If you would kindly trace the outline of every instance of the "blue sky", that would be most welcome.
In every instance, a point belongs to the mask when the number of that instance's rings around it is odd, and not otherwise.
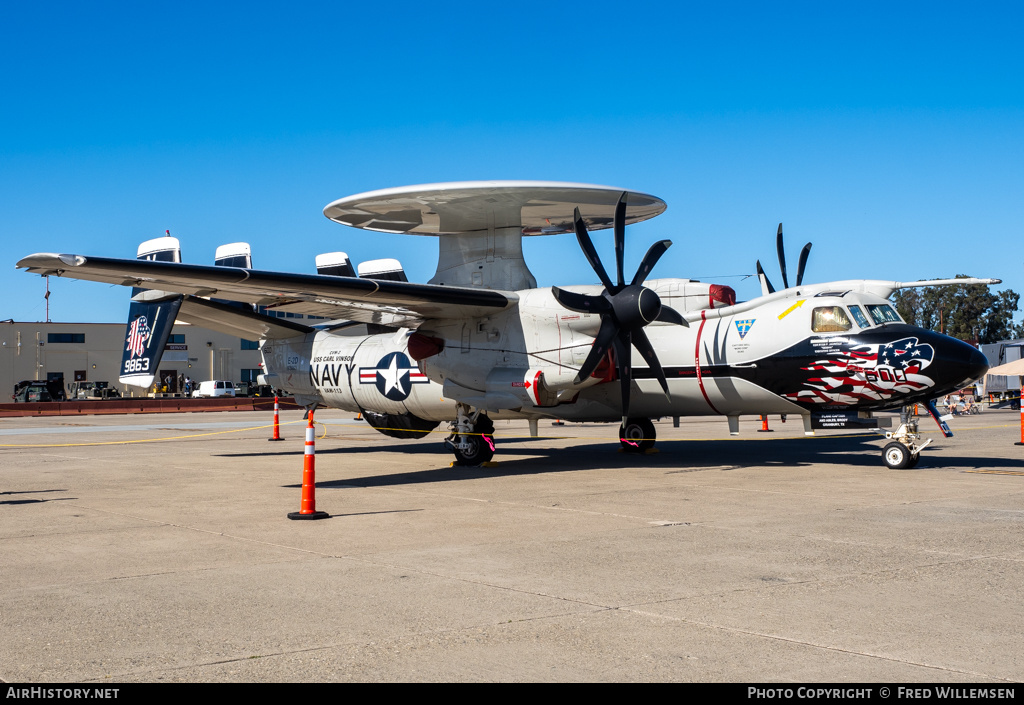
[[[664,215],[627,229],[627,271],[631,273],[652,241],[668,237],[675,243],[651,275],[690,277],[730,284],[743,300],[759,293],[751,274],[759,257],[777,284],[774,232],[784,222],[791,273],[803,242],[814,241],[807,279],[813,281],[854,278],[911,280],[967,274],[996,277],[1024,296],[1024,56],[1020,35],[1024,11],[1019,3],[534,3],[391,3],[353,7],[340,3],[65,3],[6,3],[0,11],[0,242],[2,318],[44,320],[43,279],[14,269],[17,259],[34,252],[63,252],[132,258],[140,241],[172,231],[189,262],[211,263],[216,245],[241,240],[252,243],[256,268],[310,272],[317,253],[343,249],[356,261],[397,256],[414,282],[433,276],[437,246],[434,238],[369,233],[332,223],[321,214],[326,203],[354,193],[410,184],[479,179],[534,179],[606,184],[652,193],[669,203]],[[127,289],[51,278],[50,317],[56,321],[122,321],[127,315]],[[572,235],[526,239],[525,252],[540,286],[596,281]],[[594,235],[608,267],[613,260],[609,230]]]

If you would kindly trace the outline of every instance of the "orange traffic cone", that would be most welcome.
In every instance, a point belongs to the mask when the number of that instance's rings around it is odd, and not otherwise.
[[[758,432],[773,432],[768,426],[768,415],[766,414],[761,416],[762,422],[762,428]]]
[[[1024,446],[1024,404],[1023,402],[1020,406],[1021,412],[1021,441],[1014,444]],[[1024,402],[1024,388],[1022,388],[1021,395],[1021,400]]]
[[[267,440],[270,441],[278,441],[285,440],[280,436],[279,427],[279,398],[275,395],[274,412],[273,436]]]
[[[304,519],[318,519],[327,518],[331,515],[315,510],[315,430],[313,420],[313,411],[308,414],[309,422],[306,432],[301,500],[300,511],[287,514],[288,518],[293,520]]]

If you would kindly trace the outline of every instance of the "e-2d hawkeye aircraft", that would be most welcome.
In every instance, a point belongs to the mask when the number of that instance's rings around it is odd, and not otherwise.
[[[323,210],[330,220],[367,230],[439,237],[437,272],[428,284],[330,274],[295,274],[253,270],[244,259],[207,267],[151,258],[129,260],[66,254],[34,254],[16,265],[38,274],[134,286],[124,373],[151,374],[155,368],[141,342],[132,343],[131,326],[145,306],[164,305],[166,316],[260,340],[267,382],[294,395],[299,403],[374,413],[416,436],[443,422],[452,423],[446,443],[460,464],[477,465],[493,457],[493,418],[528,418],[534,431],[539,418],[602,422],[621,420],[620,443],[627,450],[646,450],[655,444],[653,418],[698,415],[724,415],[734,435],[741,415],[790,414],[802,416],[805,430],[870,417],[873,412],[925,403],[947,434],[931,400],[981,379],[988,367],[985,356],[967,343],[903,322],[887,299],[895,290],[907,287],[1000,282],[989,278],[907,282],[854,280],[803,285],[806,248],[794,287],[788,287],[779,231],[780,260],[785,288],[775,292],[758,264],[764,295],[738,304],[731,288],[684,279],[646,279],[671,241],[654,243],[627,284],[624,274],[624,227],[659,215],[667,205],[655,196],[604,186],[551,182],[493,181],[421,185],[369,192],[334,201]],[[601,284],[538,289],[522,253],[522,237],[573,232]],[[923,448],[916,425],[905,413],[883,452],[884,463],[893,468],[913,466]],[[615,280],[604,270],[588,231],[612,227],[614,234]],[[289,312],[325,317],[325,323],[309,326],[278,317]],[[643,362],[633,365],[633,347]]]

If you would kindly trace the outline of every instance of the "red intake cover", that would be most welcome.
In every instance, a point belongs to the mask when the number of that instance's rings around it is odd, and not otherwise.
[[[408,351],[411,358],[416,361],[422,360],[438,354],[444,349],[444,340],[438,338],[432,337],[416,332],[409,336],[408,343]]]
[[[710,292],[711,307],[715,308],[735,305],[736,301],[736,296],[735,292],[730,286],[711,284],[709,294]]]

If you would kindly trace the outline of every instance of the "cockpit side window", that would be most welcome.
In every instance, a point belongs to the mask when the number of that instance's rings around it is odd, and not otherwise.
[[[880,325],[884,323],[896,322],[897,323],[902,322],[899,316],[893,308],[886,304],[879,304],[877,305],[868,305],[868,309],[871,316],[875,323]]]
[[[840,332],[852,330],[852,324],[845,310],[840,306],[815,307],[812,312],[812,331],[817,333],[820,332]]]
[[[858,326],[863,329],[869,328],[870,324],[866,316],[859,305],[849,305],[850,312]]]

